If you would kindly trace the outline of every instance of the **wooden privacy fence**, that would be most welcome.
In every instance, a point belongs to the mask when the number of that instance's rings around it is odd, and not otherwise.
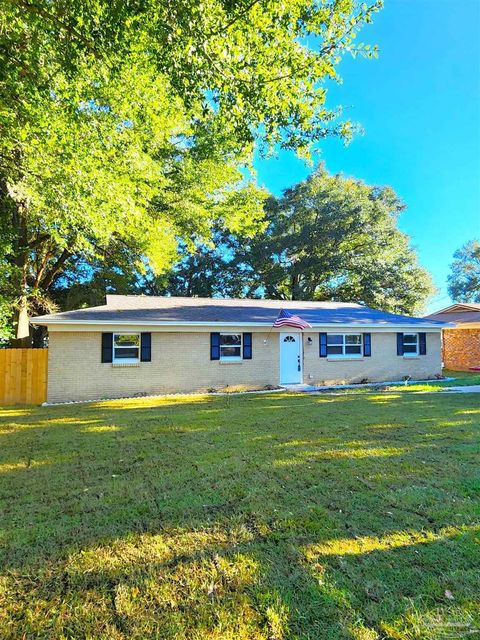
[[[0,405],[21,404],[40,404],[46,400],[47,390],[48,349],[0,349]]]

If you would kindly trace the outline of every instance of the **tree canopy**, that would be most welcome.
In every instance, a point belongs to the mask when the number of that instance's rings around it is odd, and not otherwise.
[[[149,268],[154,272],[165,270],[176,259],[178,238],[190,245],[208,240],[213,222],[228,229],[252,232],[262,213],[263,193],[241,172],[241,157],[225,145],[217,144],[219,133],[204,123],[193,123],[182,102],[172,94],[167,79],[153,76],[141,63],[134,66],[130,57],[129,64],[111,86],[107,83],[98,86],[88,101],[79,101],[72,93],[71,84],[46,96],[43,103],[33,107],[21,147],[14,150],[18,157],[15,180],[3,178],[4,205],[1,214],[4,237],[9,242],[5,255],[10,274],[6,294],[21,296],[24,291],[28,296],[28,306],[34,312],[48,311],[51,288],[67,266],[71,268],[77,261],[93,261],[108,255],[119,245],[124,245],[135,269]],[[81,83],[91,80],[86,69]],[[83,89],[78,82],[75,91]]]
[[[179,1],[43,0],[0,0],[0,226],[2,231],[0,305],[14,306],[20,313],[49,311],[59,279],[78,268],[95,271],[117,254],[126,257],[133,273],[166,271],[177,258],[179,246],[188,251],[212,240],[212,229],[249,237],[259,228],[265,194],[248,175],[255,139],[271,150],[277,145],[307,153],[311,144],[328,135],[350,136],[352,124],[337,121],[338,110],[326,108],[326,80],[338,80],[336,67],[343,54],[375,56],[376,48],[354,43],[357,33],[381,6],[380,2],[361,3],[356,0],[236,0]]]
[[[184,100],[188,108],[202,106],[206,116],[213,111],[221,118],[222,125],[234,130],[239,143],[243,146],[260,135],[269,143],[279,143],[292,148],[304,147],[329,133],[348,134],[350,123],[333,124],[337,111],[326,107],[326,79],[338,80],[337,66],[343,54],[368,56],[376,55],[376,47],[355,42],[358,32],[382,6],[382,1],[334,0],[208,0],[201,2],[189,0],[0,0],[3,53],[0,58],[4,75],[10,83],[3,91],[4,104],[9,105],[21,89],[27,104],[31,96],[49,90],[52,77],[60,71],[70,78],[88,65],[102,73],[115,73],[133,52],[152,61],[158,74],[166,76],[176,94]]]
[[[400,313],[419,313],[434,289],[429,273],[420,266],[407,236],[397,228],[398,218],[404,207],[391,188],[370,186],[358,180],[330,174],[322,166],[306,180],[285,191],[281,199],[270,198],[265,205],[266,229],[252,238],[222,233],[214,251],[207,248],[183,260],[173,271],[166,289],[172,292],[200,295],[250,295],[281,299],[357,301],[373,307]],[[205,277],[199,280],[197,273],[203,273]]]
[[[464,245],[454,253],[454,261],[451,265],[451,271],[448,277],[448,293],[455,302],[476,303],[480,302],[480,242],[477,240],[471,240]]]

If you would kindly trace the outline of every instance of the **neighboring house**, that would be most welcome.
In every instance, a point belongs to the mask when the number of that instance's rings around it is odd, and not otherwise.
[[[455,370],[467,370],[471,367],[480,367],[480,304],[472,303],[457,303],[426,317],[428,320],[454,323],[455,327],[443,328],[443,356],[445,368]]]
[[[407,376],[417,380],[441,375],[441,322],[386,313],[351,303],[289,301],[246,299],[214,299],[107,295],[107,305],[32,318],[32,324],[48,326],[49,347],[48,402],[54,402],[230,388],[238,386],[257,389],[270,385],[308,383],[313,384],[400,380]],[[281,309],[297,314],[313,326],[303,331],[286,327],[271,329]]]

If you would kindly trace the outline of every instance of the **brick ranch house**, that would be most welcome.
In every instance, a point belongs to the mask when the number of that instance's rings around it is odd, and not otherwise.
[[[441,322],[386,313],[353,303],[284,301],[248,299],[221,299],[108,295],[106,305],[32,318],[32,324],[47,326],[49,334],[48,402],[57,402],[230,388],[234,387],[253,388],[303,383],[322,384],[402,380],[406,375],[414,379],[426,379],[441,375]],[[312,326],[304,331],[287,327],[271,329],[281,309],[300,315]]]
[[[473,367],[480,367],[480,304],[470,303],[457,303],[426,317],[428,320],[454,323],[454,327],[443,329],[443,358],[445,368],[455,370],[468,370]]]

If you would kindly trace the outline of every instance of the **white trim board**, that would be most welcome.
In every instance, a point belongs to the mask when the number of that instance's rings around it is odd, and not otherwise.
[[[245,328],[251,328],[256,331],[265,332],[279,333],[280,329],[272,329],[270,324],[255,322],[225,322],[221,323],[205,322],[141,321],[93,321],[89,320],[81,321],[45,321],[37,322],[33,318],[30,324],[43,326],[47,326],[49,331],[75,332],[110,331],[124,331],[127,326],[133,331],[155,328],[156,331],[197,332],[220,331],[234,327]],[[368,332],[372,331],[383,332],[401,331],[405,332],[412,331],[439,332],[444,328],[450,328],[454,326],[450,322],[442,325],[426,324],[386,324],[364,323],[331,323],[329,324],[313,324],[311,329],[303,330],[305,334],[324,331],[329,332],[342,331],[354,329]]]

